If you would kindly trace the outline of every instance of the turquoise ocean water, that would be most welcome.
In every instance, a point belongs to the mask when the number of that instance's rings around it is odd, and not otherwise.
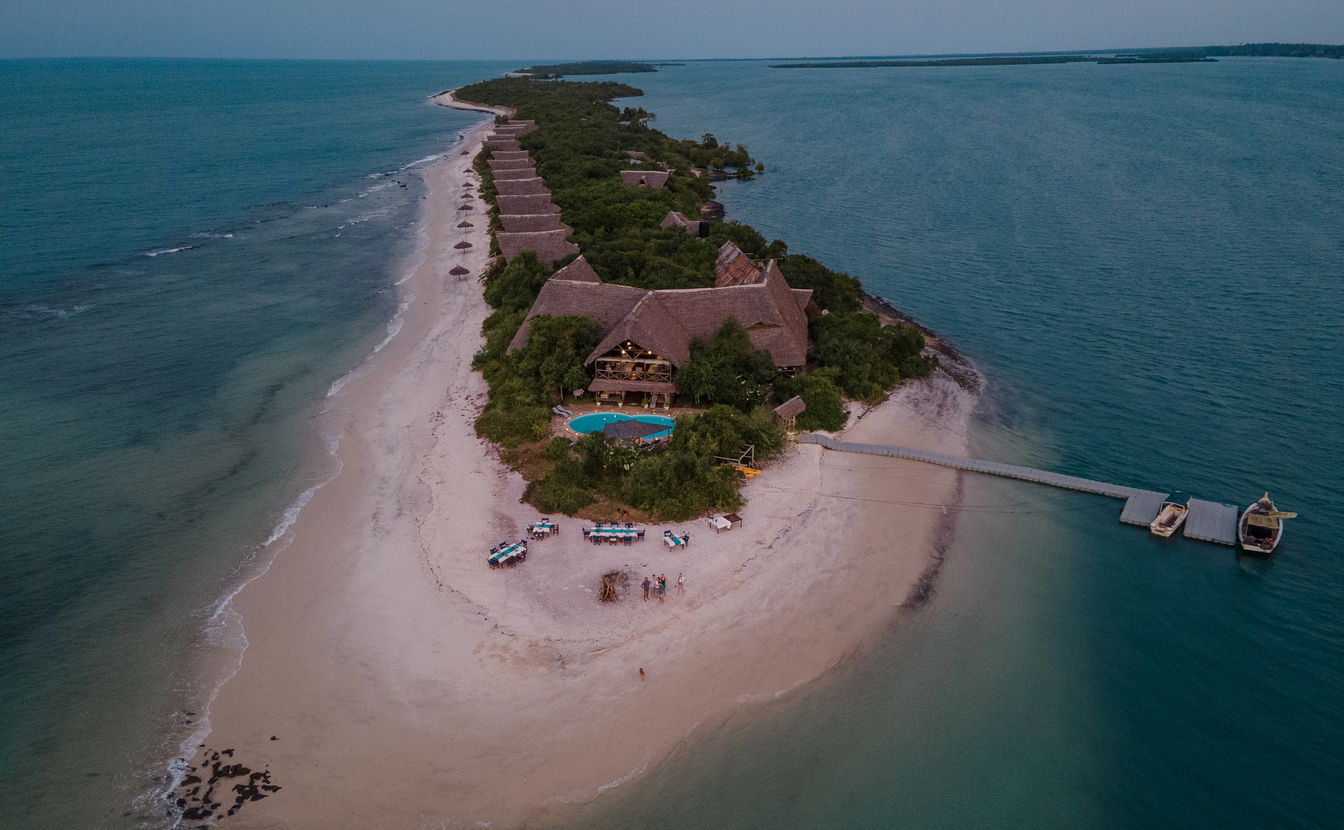
[[[981,456],[1240,503],[1266,491],[1301,514],[1272,562],[1238,560],[1230,550],[1179,539],[1161,544],[1117,522],[1119,501],[968,477],[964,505],[933,599],[898,618],[834,675],[743,717],[594,803],[575,822],[587,827],[930,827],[1337,826],[1344,769],[1344,569],[1333,530],[1344,514],[1344,246],[1344,64],[1324,61],[1240,59],[1200,65],[778,71],[761,62],[696,62],[633,78],[664,132],[745,142],[771,170],[759,181],[720,188],[729,214],[853,274],[967,352],[990,378],[971,440]],[[513,68],[500,63],[0,62],[0,225],[0,459],[0,798],[7,827],[136,826],[161,761],[193,733],[209,690],[188,686],[193,657],[226,663],[239,644],[219,605],[306,490],[323,479],[309,424],[333,383],[388,336],[399,262],[414,254],[421,167],[475,117],[425,105],[427,94]]]
[[[323,455],[307,426],[333,384],[387,337],[397,300],[392,285],[416,246],[422,169],[480,117],[428,104],[429,94],[511,68],[491,63],[371,63],[71,60],[0,62],[0,211],[0,459],[0,827],[132,827],[153,810],[136,801],[195,729],[210,691],[189,682],[202,659],[219,675],[238,654],[237,622],[219,604],[272,551],[259,549],[327,470],[300,459]]]

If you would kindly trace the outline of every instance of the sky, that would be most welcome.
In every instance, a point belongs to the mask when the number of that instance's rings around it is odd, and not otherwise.
[[[1344,0],[733,0],[624,0],[146,0],[0,0],[0,58],[99,56],[466,60],[493,59],[533,62],[595,58],[670,59],[882,55],[1071,50],[1266,42],[1344,43]]]

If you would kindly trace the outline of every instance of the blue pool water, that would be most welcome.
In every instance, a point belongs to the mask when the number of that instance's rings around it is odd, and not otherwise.
[[[575,417],[569,423],[570,428],[579,433],[584,434],[599,432],[608,424],[620,421],[633,420],[653,424],[665,424],[670,428],[666,431],[654,434],[648,437],[663,437],[670,434],[675,424],[675,420],[667,416],[655,415],[642,415],[632,416],[619,413],[610,412],[606,413],[591,413]]]

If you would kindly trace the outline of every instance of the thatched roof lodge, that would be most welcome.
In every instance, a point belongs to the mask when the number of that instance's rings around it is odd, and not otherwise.
[[[497,149],[490,154],[490,161],[494,162],[508,160],[524,159],[531,163],[528,151],[519,149],[513,150],[508,149],[500,150]]]
[[[487,161],[488,165],[497,175],[499,171],[521,168],[529,168],[533,167],[533,160],[525,153],[521,157],[515,158],[498,158],[494,155]]]
[[[548,278],[511,343],[510,350],[526,344],[530,319],[540,315],[582,315],[596,321],[602,334],[599,343],[584,361],[595,373],[589,389],[604,397],[622,397],[626,394],[648,395],[653,403],[670,401],[676,390],[671,380],[673,370],[688,361],[693,340],[710,341],[727,319],[734,318],[745,328],[754,346],[769,352],[778,368],[791,372],[805,364],[808,347],[808,330],[805,309],[811,298],[811,290],[791,290],[774,261],[756,270],[756,281],[727,283],[723,288],[648,290],[603,282],[582,256]],[[721,258],[732,264],[745,255],[729,242],[723,247],[731,256]]]
[[[551,202],[550,194],[540,194],[536,195],[500,195],[495,198],[499,214],[525,214],[560,213],[559,208]]]
[[[518,151],[522,149],[518,143],[517,138],[511,135],[503,135],[495,133],[491,133],[485,139],[484,144],[489,147],[499,150]]]
[[[550,263],[580,251],[578,246],[567,240],[570,230],[566,228],[557,230],[534,232],[497,232],[496,238],[501,252],[508,262],[523,252],[533,252],[542,263]]]
[[[572,228],[564,224],[557,213],[545,213],[541,214],[499,214],[499,219],[504,231],[509,232],[529,232],[563,230],[567,232],[572,232]]]
[[[550,191],[539,176],[525,179],[504,180],[496,179],[494,185],[497,193],[501,196],[544,195],[550,198]]]
[[[668,171],[648,170],[631,170],[620,172],[622,182],[627,185],[660,188],[664,187],[670,174]]]
[[[500,169],[492,171],[492,176],[495,181],[510,180],[521,180],[539,177],[534,166],[528,165],[509,168]]]
[[[689,234],[703,238],[707,237],[709,233],[709,223],[701,220],[690,220],[678,211],[670,211],[660,223],[659,228],[669,228],[678,227],[683,229]]]
[[[535,121],[527,120],[509,120],[505,121],[497,121],[494,126],[495,133],[510,133],[521,136],[534,131],[538,128]]]

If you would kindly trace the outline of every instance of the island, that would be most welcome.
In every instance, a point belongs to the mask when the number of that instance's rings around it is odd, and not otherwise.
[[[761,172],[746,148],[709,137],[675,139],[650,128],[651,113],[611,103],[640,93],[622,84],[503,78],[439,94],[435,103],[489,114],[427,170],[420,243],[398,284],[400,328],[325,402],[313,451],[328,461],[285,534],[229,609],[245,622],[246,649],[209,707],[209,736],[171,767],[169,813],[200,824],[235,815],[242,826],[554,826],[574,808],[650,771],[673,750],[798,689],[869,644],[932,595],[955,527],[962,473],[889,456],[841,462],[791,435],[816,428],[849,440],[965,456],[975,370],[919,328],[875,306],[855,280],[741,223],[719,219],[708,170]]]

